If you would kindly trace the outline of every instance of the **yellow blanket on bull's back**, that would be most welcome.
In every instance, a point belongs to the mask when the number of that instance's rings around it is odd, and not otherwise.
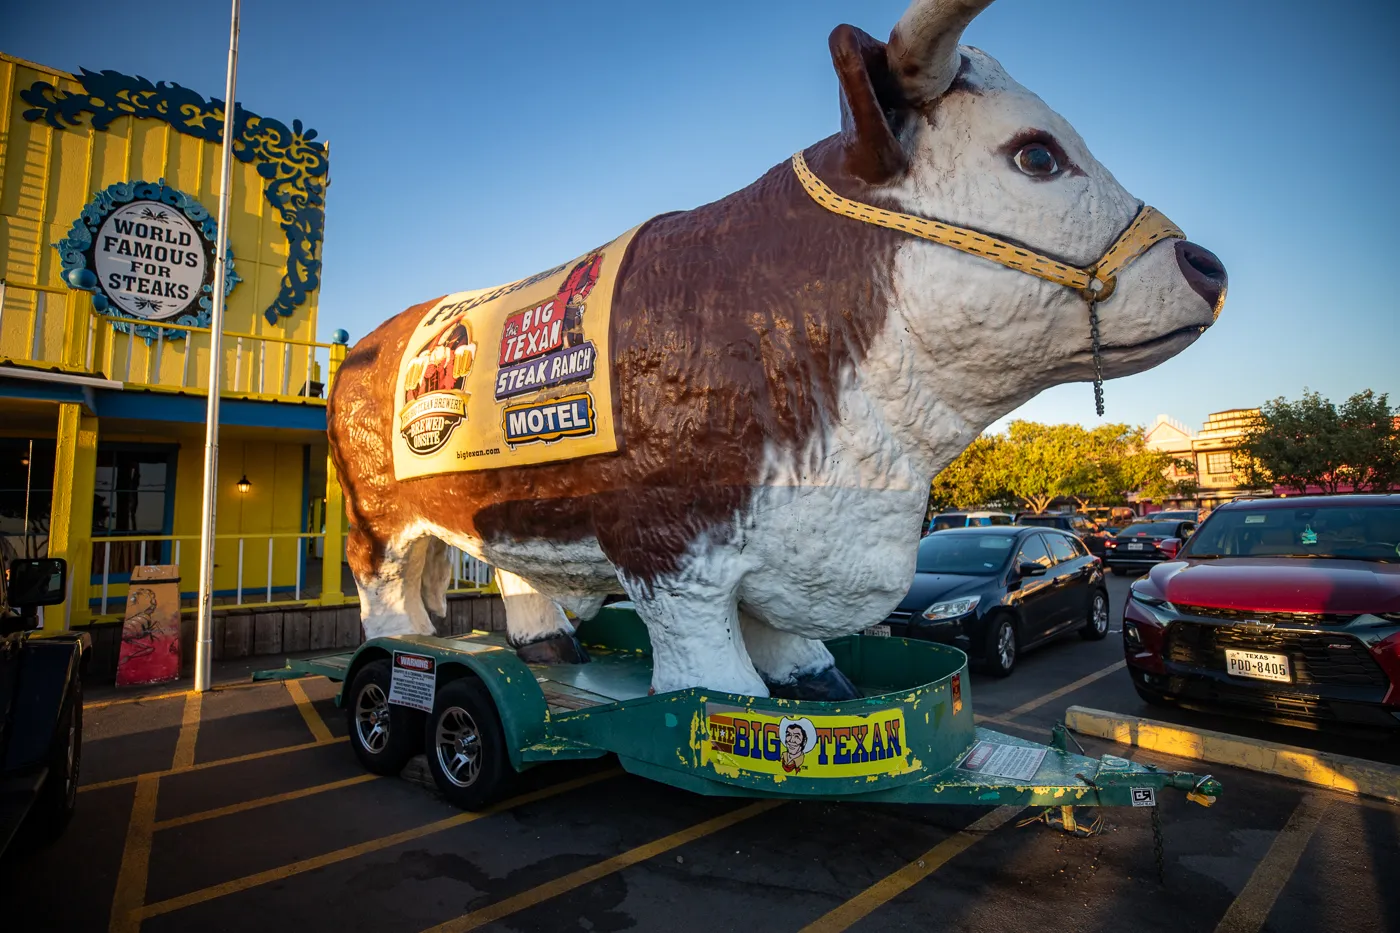
[[[637,227],[615,240],[571,262],[507,286],[448,295],[424,315],[407,344],[396,382],[393,457],[395,479],[559,461],[618,450],[613,415],[609,337],[611,308],[617,272]]]

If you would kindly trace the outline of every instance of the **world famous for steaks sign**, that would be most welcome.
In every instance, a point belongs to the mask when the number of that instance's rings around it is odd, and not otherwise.
[[[396,479],[557,461],[618,450],[613,418],[609,340],[611,307],[618,269],[637,228],[568,263],[508,285],[446,296],[424,315],[407,344],[397,378],[393,458]]]

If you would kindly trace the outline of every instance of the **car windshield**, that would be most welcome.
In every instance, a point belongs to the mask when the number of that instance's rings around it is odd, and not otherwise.
[[[932,524],[932,531],[939,531],[957,527],[964,527],[967,522],[967,516],[963,514],[948,514],[946,515],[940,515],[935,517]]]
[[[1014,534],[965,534],[943,533],[928,536],[920,543],[916,568],[919,573],[939,573],[969,575],[987,575],[999,571],[1006,564],[1016,539]]]
[[[1055,527],[1059,520],[1057,516],[1024,516],[1020,519],[1019,523],[1023,525],[1049,527]]]
[[[1128,526],[1117,534],[1121,537],[1139,537],[1162,538],[1174,536],[1178,527],[1175,522],[1153,522],[1151,523],[1141,523]]]
[[[1303,557],[1400,562],[1400,506],[1378,503],[1341,506],[1300,505],[1296,507],[1248,508],[1219,510],[1192,537],[1183,555],[1195,558],[1244,557]]]

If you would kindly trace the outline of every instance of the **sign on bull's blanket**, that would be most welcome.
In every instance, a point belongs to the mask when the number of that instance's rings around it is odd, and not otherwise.
[[[406,347],[397,378],[393,458],[396,479],[557,461],[617,450],[612,404],[609,341],[610,315],[616,276],[635,229],[571,262],[508,285],[446,296],[422,318]]]

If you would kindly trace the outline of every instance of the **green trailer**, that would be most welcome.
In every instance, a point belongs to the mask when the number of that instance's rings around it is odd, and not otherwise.
[[[711,795],[900,803],[1043,806],[1047,823],[1084,834],[1087,825],[1074,819],[1074,806],[1155,806],[1162,790],[1179,790],[1204,806],[1215,802],[1221,787],[1212,777],[1169,771],[1108,755],[1095,759],[1071,751],[1072,736],[1057,726],[1048,746],[980,727],[974,721],[966,655],[953,647],[899,638],[852,636],[827,642],[838,666],[864,693],[861,699],[831,702],[744,696],[697,688],[652,695],[650,646],[645,626],[626,604],[608,606],[577,630],[593,660],[581,665],[526,665],[497,634],[479,633],[455,637],[403,636],[370,639],[353,653],[289,661],[286,668],[255,675],[269,679],[321,674],[344,684],[336,700],[347,716],[351,745],[367,770],[394,775],[421,751],[443,796],[464,809],[479,809],[509,790],[515,774],[542,763],[615,755],[626,771],[694,792]]]

